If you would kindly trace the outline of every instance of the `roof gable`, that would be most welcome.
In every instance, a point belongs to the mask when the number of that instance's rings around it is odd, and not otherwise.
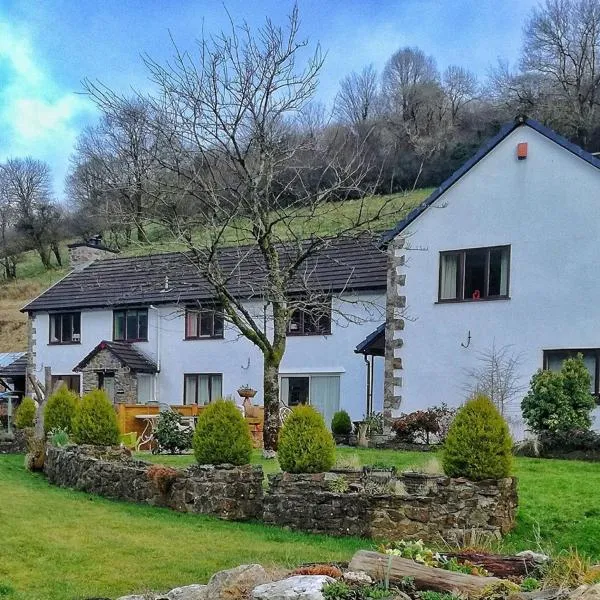
[[[73,372],[78,372],[84,369],[90,361],[90,360],[103,351],[108,351],[125,366],[130,368],[133,372],[154,373],[158,372],[157,365],[153,360],[131,344],[127,342],[120,342],[103,340],[86,356],[73,368]]]
[[[394,227],[382,236],[382,244],[385,245],[392,240],[423,213],[449,189],[456,183],[505,139],[519,127],[527,126],[596,168],[600,170],[600,159],[565,138],[554,131],[535,120],[520,116],[512,122],[505,124],[498,133],[487,141],[477,152],[449,177],[427,198]]]

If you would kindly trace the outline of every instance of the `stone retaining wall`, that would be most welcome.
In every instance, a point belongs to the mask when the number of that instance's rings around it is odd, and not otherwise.
[[[390,478],[386,486],[372,478],[373,474],[363,476],[359,482],[349,482],[348,491],[335,492],[332,474],[299,475],[284,473],[270,476],[270,488],[265,497],[263,519],[266,523],[319,533],[334,533],[338,535],[356,535],[379,539],[422,539],[428,542],[463,541],[471,532],[496,539],[514,527],[517,505],[516,479],[511,478],[478,482],[419,474],[406,474]]]
[[[143,461],[133,460],[125,453],[109,449],[84,446],[70,446],[65,448],[48,447],[44,468],[47,478],[51,483],[111,498],[169,507],[181,512],[189,512],[214,515],[228,520],[245,520],[260,517],[262,510],[262,488],[263,472],[260,466],[191,467],[180,471],[165,469],[165,484],[162,490],[148,471],[151,465]],[[172,479],[169,474],[177,474]]]
[[[415,473],[395,474],[394,470],[364,470],[310,474],[279,473],[269,476],[269,488],[265,493],[262,486],[263,474],[261,466],[226,467],[193,466],[181,471],[131,459],[124,451],[102,448],[69,446],[61,449],[48,447],[44,470],[50,482],[107,497],[168,507],[178,511],[207,514],[233,520],[262,519],[265,523],[308,532],[369,537],[377,539],[422,539],[427,542],[463,542],[472,533],[497,539],[514,527],[517,505],[517,483],[515,478],[477,482]]]
[[[24,430],[15,430],[11,437],[4,438],[0,440],[0,454],[22,454],[27,452],[27,437],[29,434]]]

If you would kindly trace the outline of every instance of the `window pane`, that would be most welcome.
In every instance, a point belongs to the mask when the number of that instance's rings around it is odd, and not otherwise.
[[[224,333],[224,318],[222,313],[215,312],[214,317],[214,337],[222,337]]]
[[[114,340],[125,340],[125,313],[122,311],[116,311],[114,314]]]
[[[198,378],[198,405],[204,405],[209,404],[211,400],[210,393],[210,376],[204,375],[200,375]]]
[[[565,359],[576,357],[580,352],[583,356],[584,364],[591,377],[590,392],[595,394],[596,386],[596,363],[597,359],[596,350],[591,351],[562,351],[551,351],[546,353],[546,359],[547,369],[551,371],[560,371],[560,370]]]
[[[196,387],[197,377],[194,375],[185,375],[184,380],[184,404],[192,404],[196,403]]]
[[[441,262],[440,266],[441,270],[440,283],[440,300],[458,299],[459,280],[458,276],[459,254],[443,254],[441,257]]]
[[[139,373],[137,376],[137,384],[138,388],[137,393],[137,404],[146,404],[153,400],[153,396],[152,392],[153,386],[153,376],[149,374]]]
[[[485,278],[486,266],[487,250],[471,250],[465,252],[465,288],[464,297],[467,299],[485,296]]]
[[[72,315],[68,314],[62,315],[61,332],[61,342],[70,342],[72,339]]]
[[[198,311],[186,311],[186,338],[193,338],[198,337]]]
[[[213,319],[214,315],[213,311],[207,310],[202,310],[200,316],[200,336],[213,336]]]
[[[148,336],[148,315],[147,311],[143,310],[137,312],[138,320],[138,326],[136,334],[134,339],[139,339],[146,340]]]
[[[59,342],[60,328],[60,315],[50,315],[50,342]]]
[[[302,404],[307,404],[309,400],[309,377],[288,377],[288,406],[294,406]]]
[[[211,402],[220,398],[222,398],[222,375],[217,374],[211,376],[211,395],[210,400]]]
[[[303,315],[301,309],[296,309],[293,313],[287,330],[291,333],[302,333],[302,327]]]
[[[590,392],[595,394],[596,386],[595,376],[596,374],[596,352],[590,353],[591,352],[585,353],[584,351],[583,356],[584,363],[587,369],[590,374],[591,378]]]
[[[80,335],[81,331],[80,323],[81,319],[81,314],[79,313],[74,313],[72,316],[72,320],[73,334]]]
[[[323,416],[327,427],[330,426],[333,416],[339,409],[340,395],[340,376],[312,376],[310,383],[310,404],[316,408]]]
[[[490,251],[489,293],[489,296],[508,296],[508,261],[509,255],[508,248],[502,248],[500,249],[494,249]]]

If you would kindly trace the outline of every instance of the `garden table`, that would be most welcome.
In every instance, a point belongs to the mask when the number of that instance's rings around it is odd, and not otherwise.
[[[137,443],[136,450],[139,451],[144,445],[149,444],[153,441],[154,432],[156,424],[159,414],[139,414],[134,417],[144,422],[145,424],[142,433],[139,438]]]

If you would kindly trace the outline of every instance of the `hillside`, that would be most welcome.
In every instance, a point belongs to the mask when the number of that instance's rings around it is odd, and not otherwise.
[[[29,252],[24,255],[17,268],[18,280],[0,283],[0,352],[27,350],[27,316],[20,312],[20,308],[68,273],[68,268],[56,268],[45,272],[36,254]],[[310,219],[310,232],[318,231],[323,235],[334,234],[345,227],[361,208],[361,202],[354,200],[325,205],[320,212],[315,214],[299,211],[294,215],[294,235],[301,236],[306,224]],[[378,229],[384,230],[391,227],[412,208],[424,200],[433,191],[429,188],[423,188],[409,193],[370,198],[366,204],[366,209],[373,214],[385,207],[385,216],[378,222]],[[166,237],[165,233],[157,228],[149,231],[151,252],[163,252],[185,250],[183,246]],[[122,250],[121,256],[146,254],[150,251],[147,245],[134,244]],[[226,233],[225,238],[229,244],[243,243],[248,240],[239,237],[238,230],[232,229]],[[67,261],[66,243],[62,254]],[[199,231],[196,238],[200,240],[203,233]],[[279,234],[285,238],[284,230],[280,229]]]

